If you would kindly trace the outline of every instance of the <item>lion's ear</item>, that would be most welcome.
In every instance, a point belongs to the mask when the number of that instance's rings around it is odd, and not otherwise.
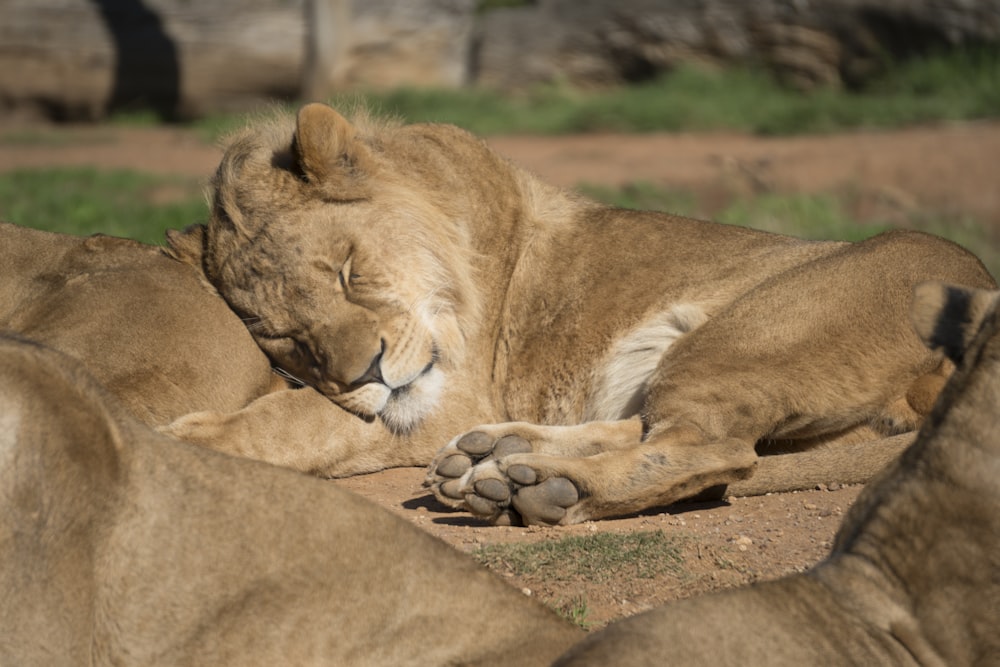
[[[995,308],[1000,292],[950,285],[938,282],[926,282],[916,286],[911,307],[911,320],[917,333],[929,348],[942,350],[955,363],[959,362],[979,330],[984,320]]]
[[[325,104],[313,103],[301,108],[298,114],[293,146],[293,152],[299,168],[309,182],[317,187],[324,197],[336,201],[347,201],[366,198],[368,194],[368,178],[373,169],[373,161],[368,147],[356,137],[355,127],[335,110]]]
[[[172,258],[196,267],[201,271],[204,252],[206,226],[202,224],[193,224],[182,230],[170,229],[166,231],[167,246],[163,249],[165,253]]]

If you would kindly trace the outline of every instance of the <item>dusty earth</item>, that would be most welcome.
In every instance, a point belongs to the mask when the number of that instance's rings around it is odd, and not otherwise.
[[[763,138],[729,134],[547,137],[494,137],[490,141],[500,151],[550,181],[569,187],[582,183],[609,185],[645,182],[691,191],[706,215],[737,198],[768,192],[849,195],[857,218],[920,210],[971,217],[994,230],[1000,230],[1000,188],[996,177],[1000,163],[1000,123],[983,122],[918,128],[891,132],[864,132],[817,137]],[[447,511],[421,488],[422,469],[401,469],[331,482],[360,493],[463,551],[473,552],[492,544],[555,541],[567,536],[662,531],[677,550],[677,566],[649,576],[630,565],[610,565],[606,576],[561,575],[555,565],[531,574],[514,574],[511,564],[494,564],[495,571],[519,588],[575,615],[593,627],[666,601],[806,569],[825,555],[842,516],[861,490],[857,487],[841,488],[834,482],[817,490],[663,508],[642,515],[563,528],[490,527],[460,512]],[[221,153],[184,128],[134,129],[95,127],[31,129],[53,136],[50,141],[0,142],[0,169],[74,164],[113,167],[208,177]]]

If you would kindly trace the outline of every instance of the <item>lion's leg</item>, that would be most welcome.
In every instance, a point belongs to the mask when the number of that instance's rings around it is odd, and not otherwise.
[[[233,413],[201,412],[185,415],[159,430],[168,435],[229,454],[255,459],[305,472],[334,477],[363,473],[394,466],[420,465],[433,455],[434,447],[420,447],[415,441],[401,448],[397,440],[379,420],[366,421],[342,409],[314,390],[303,388],[272,393],[255,400],[242,410]]]
[[[909,323],[906,299],[919,276],[886,274],[884,265],[910,266],[912,258],[884,239],[852,246],[774,277],[740,297],[668,347],[649,381],[643,416],[646,429],[642,442],[631,448],[591,455],[552,448],[551,455],[532,446],[531,452],[512,453],[461,471],[459,458],[452,472],[461,472],[460,482],[442,486],[440,495],[462,496],[462,503],[477,513],[493,517],[497,510],[522,507],[527,521],[566,523],[617,514],[672,502],[717,485],[732,483],[750,475],[757,460],[753,445],[761,439],[799,439],[831,436],[876,421],[886,434],[915,427],[924,404],[931,402],[944,375],[935,371],[936,360],[917,339]],[[527,502],[538,494],[542,503]]]
[[[648,507],[668,504],[693,495],[704,488],[731,483],[751,475],[757,459],[752,442],[730,439],[707,443],[688,430],[671,432],[639,444],[639,429],[629,422],[622,422],[616,435],[611,423],[598,424],[598,429],[621,437],[600,443],[602,452],[586,455],[597,443],[587,424],[573,427],[550,427],[512,424],[486,427],[466,435],[453,444],[428,477],[438,497],[500,524],[520,519],[527,524],[565,524],[635,512]],[[567,454],[563,443],[577,437],[587,444],[575,448],[584,455]]]

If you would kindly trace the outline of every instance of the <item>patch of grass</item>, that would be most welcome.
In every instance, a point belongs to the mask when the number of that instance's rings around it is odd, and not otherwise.
[[[0,217],[5,221],[45,230],[81,235],[100,233],[128,237],[151,243],[162,243],[166,229],[183,227],[207,218],[207,206],[198,180],[156,176],[125,170],[104,171],[91,168],[74,168],[26,169],[0,174]]]
[[[575,596],[571,600],[565,601],[558,601],[553,606],[554,610],[565,619],[587,631],[591,625],[588,619],[589,613],[589,608],[586,599],[582,596]]]
[[[547,580],[567,581],[578,578],[598,582],[621,578],[651,578],[661,574],[679,572],[682,559],[676,539],[667,537],[661,530],[624,534],[600,533],[584,536],[571,536],[557,540],[526,544],[499,544],[482,546],[472,555],[481,563],[495,570],[507,570],[519,575],[541,575]]]

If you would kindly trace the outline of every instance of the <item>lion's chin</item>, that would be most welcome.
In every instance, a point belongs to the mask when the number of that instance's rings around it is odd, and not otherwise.
[[[445,384],[445,374],[435,366],[410,383],[391,391],[390,396],[378,414],[390,430],[399,433],[411,432],[425,418],[431,413],[438,403]]]
[[[369,383],[347,393],[342,393],[328,397],[339,406],[364,418],[370,419],[379,416],[389,429],[397,433],[406,433],[412,431],[433,409],[437,405],[444,386],[445,377],[443,372],[435,367],[430,367],[427,371],[408,384],[392,389],[382,383]]]

